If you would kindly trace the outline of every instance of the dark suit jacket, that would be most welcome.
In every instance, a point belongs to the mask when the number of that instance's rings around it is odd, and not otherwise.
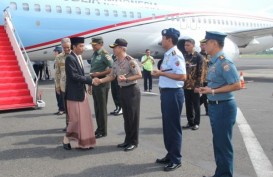
[[[92,84],[92,80],[90,76],[86,76],[84,75],[84,71],[80,64],[79,64],[78,60],[76,56],[72,51],[71,54],[67,56],[66,60],[65,61],[66,83],[66,86],[65,99],[73,101],[83,101],[85,97],[85,95],[86,89],[85,84],[91,85]]]

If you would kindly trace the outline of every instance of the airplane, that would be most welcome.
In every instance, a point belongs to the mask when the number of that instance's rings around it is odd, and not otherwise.
[[[83,36],[86,40],[86,51],[83,55],[83,59],[89,59],[92,53],[92,49],[90,43],[93,36],[102,36],[107,50],[111,52],[111,50],[108,46],[117,38],[125,38],[128,42],[128,54],[137,58],[144,54],[145,49],[149,48],[155,57],[159,57],[163,56],[164,51],[160,44],[161,40],[161,31],[166,28],[172,27],[180,30],[181,34],[179,45],[183,45],[183,39],[192,38],[197,42],[204,38],[206,31],[220,31],[229,34],[225,41],[225,50],[229,53],[231,58],[238,58],[239,54],[255,53],[273,47],[273,18],[263,16],[249,15],[233,12],[224,12],[223,10],[213,11],[196,10],[193,8],[186,8],[188,1],[183,7],[172,7],[168,5],[162,0],[146,0],[142,1],[128,0],[49,0],[45,1],[35,0],[1,0],[0,5],[0,10],[4,11],[11,17],[11,21],[17,34],[21,40],[22,44],[31,60],[53,60],[52,50],[60,44],[60,40],[65,37],[78,36]],[[0,25],[4,25],[4,20],[0,18]]]

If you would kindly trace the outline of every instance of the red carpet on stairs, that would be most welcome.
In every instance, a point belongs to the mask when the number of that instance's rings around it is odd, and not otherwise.
[[[3,26],[0,26],[0,111],[5,110],[17,109],[35,107],[32,97],[26,83],[19,66],[14,52],[5,30]]]

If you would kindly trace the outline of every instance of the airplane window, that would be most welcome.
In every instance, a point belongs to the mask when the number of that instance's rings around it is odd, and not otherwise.
[[[211,19],[208,19],[208,23],[211,24]]]
[[[218,18],[217,22],[220,26],[220,20]]]
[[[86,15],[90,15],[90,9],[89,8],[85,8],[85,13]]]
[[[198,23],[201,23],[201,19],[199,17],[198,19]]]
[[[213,24],[216,24],[216,20],[214,18],[213,20]]]
[[[182,22],[185,22],[185,18],[182,18]]]
[[[62,9],[61,6],[56,6],[56,12],[58,13],[62,13]]]
[[[133,12],[129,12],[130,16],[130,18],[134,18],[134,13]],[[155,14],[153,14],[153,17],[155,17]]]
[[[95,14],[98,16],[100,16],[100,10],[99,9],[95,9]]]
[[[108,10],[104,10],[104,14],[105,16],[109,16],[109,11]]]
[[[81,9],[78,7],[76,7],[75,10],[76,10],[76,14],[80,15],[81,13]]]
[[[241,22],[238,22],[238,25],[241,26]]]
[[[195,23],[195,18],[192,18],[192,23]]]
[[[226,25],[229,25],[228,20],[226,20]]]
[[[206,18],[205,19],[204,17],[203,22],[206,23]]]
[[[11,2],[9,7],[13,10],[17,10],[17,4],[15,2]]]
[[[46,12],[50,13],[51,11],[51,6],[50,5],[46,5],[45,8]]]
[[[127,16],[127,15],[126,11],[122,11],[122,15],[125,19]]]
[[[23,10],[25,11],[29,11],[29,4],[27,3],[23,3]]]
[[[234,21],[235,26],[237,26],[237,23],[238,22]]]
[[[222,22],[223,26],[225,24],[223,19]]]
[[[70,6],[66,6],[66,13],[71,14],[72,12],[71,7]]]
[[[40,12],[41,11],[40,4],[34,4],[34,9],[36,12]]]
[[[139,11],[137,14],[138,19],[139,18],[141,18],[141,13]]]
[[[118,14],[117,10],[114,10],[113,13],[114,17],[117,17],[118,15]]]
[[[242,26],[245,26],[245,24],[246,23],[242,22]]]

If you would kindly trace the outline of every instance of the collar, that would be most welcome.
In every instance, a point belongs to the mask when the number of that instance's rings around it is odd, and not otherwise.
[[[220,51],[213,56],[210,61],[213,63],[217,63],[216,62],[219,56],[224,55],[223,51],[222,50]]]
[[[166,56],[170,55],[173,51],[174,51],[178,48],[175,46],[174,46],[171,48],[166,52],[165,53]]]

